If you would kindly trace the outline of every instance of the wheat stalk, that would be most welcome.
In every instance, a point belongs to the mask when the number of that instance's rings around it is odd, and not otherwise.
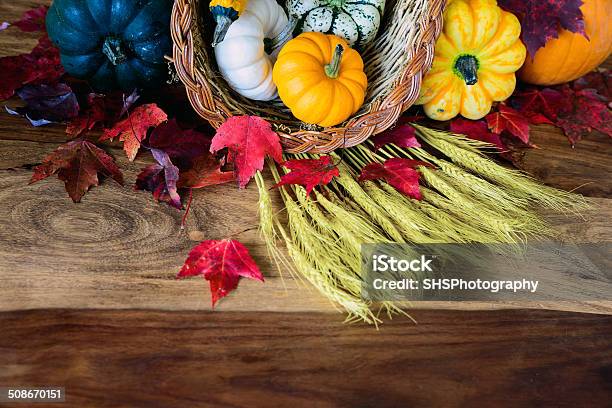
[[[380,323],[379,314],[385,312],[390,315],[404,312],[399,308],[406,303],[382,302],[377,314],[372,313],[372,303],[361,296],[363,280],[361,245],[365,243],[391,243],[395,242],[424,243],[521,243],[528,237],[542,237],[552,232],[545,221],[533,210],[533,206],[543,206],[559,211],[576,211],[584,206],[585,201],[579,196],[540,185],[522,172],[505,168],[483,155],[490,145],[463,137],[414,125],[422,141],[439,153],[441,157],[425,148],[402,149],[391,145],[375,151],[363,145],[344,150],[341,155],[332,154],[341,174],[326,186],[316,189],[309,198],[301,186],[284,186],[279,189],[286,207],[289,222],[285,228],[272,211],[270,196],[260,173],[255,176],[260,192],[260,231],[275,262],[283,266],[288,261],[275,245],[280,236],[285,242],[295,273],[309,282],[336,305],[347,312],[347,321],[364,321],[376,325]],[[421,167],[423,201],[417,201],[402,194],[384,181],[358,183],[355,179],[357,173],[368,163],[381,163],[394,156],[420,160],[433,164],[435,169]],[[276,166],[271,166],[276,182],[280,179]],[[317,158],[311,155],[297,155],[296,158]]]

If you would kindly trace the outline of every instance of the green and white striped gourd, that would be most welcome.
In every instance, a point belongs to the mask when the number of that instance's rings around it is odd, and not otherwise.
[[[351,46],[360,48],[374,39],[378,31],[384,10],[385,0],[287,0],[288,13],[297,20],[297,32],[320,32],[328,34],[334,34],[347,40]]]

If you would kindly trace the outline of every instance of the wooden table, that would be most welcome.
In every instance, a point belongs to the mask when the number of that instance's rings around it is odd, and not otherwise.
[[[231,184],[197,191],[185,231],[180,229],[180,212],[154,203],[149,193],[134,192],[131,187],[144,160],[128,163],[116,145],[108,148],[125,171],[126,187],[108,181],[88,193],[81,204],[72,204],[59,181],[53,178],[29,187],[31,168],[65,139],[62,126],[33,129],[22,120],[2,113],[0,121],[0,385],[66,386],[69,406],[85,407],[306,406],[346,406],[517,405],[557,403],[579,406],[602,406],[612,397],[612,316],[610,303],[537,305],[445,304],[419,306],[438,309],[409,311],[419,324],[400,317],[385,323],[379,331],[367,325],[342,325],[342,315],[313,290],[279,274],[266,259],[263,243],[257,238],[256,189],[238,190]],[[527,151],[521,166],[547,184],[587,194],[598,208],[585,215],[585,220],[551,215],[550,220],[566,233],[580,241],[611,241],[612,189],[612,144],[605,136],[594,134],[571,149],[566,139],[552,127],[538,126],[531,136],[540,149]],[[212,312],[206,282],[199,280],[176,281],[174,277],[190,248],[200,240],[222,238],[235,233],[250,249],[265,272],[266,284],[243,280],[239,289]],[[12,30],[0,34],[0,56],[31,50],[35,37]],[[0,20],[13,20],[36,2],[3,0],[0,4]],[[527,310],[523,307],[549,307],[566,311]],[[463,308],[479,310],[439,310]],[[601,314],[569,312],[588,311]]]

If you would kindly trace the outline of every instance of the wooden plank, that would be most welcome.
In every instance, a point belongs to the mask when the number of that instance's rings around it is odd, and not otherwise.
[[[379,331],[365,325],[342,325],[333,317],[319,314],[162,312],[116,311],[32,311],[0,314],[0,384],[64,385],[69,406],[106,407],[196,407],[345,406],[349,407],[446,406],[555,406],[561,401],[568,406],[607,406],[612,391],[610,378],[612,317],[607,317],[536,311],[505,311],[475,313],[423,311],[415,312],[419,326],[404,318],[393,320]]]
[[[36,44],[41,33],[25,33],[16,28],[11,28],[4,32],[0,32],[0,57],[5,56],[31,52],[30,51]],[[50,4],[52,0],[19,0],[17,1],[2,1],[0,4],[0,20],[11,22],[18,20],[26,10],[34,8],[44,4]]]
[[[197,191],[185,231],[180,228],[181,213],[167,206],[156,204],[149,193],[135,192],[131,187],[138,171],[146,162],[139,160],[130,164],[119,149],[111,149],[125,172],[127,186],[121,187],[110,180],[89,192],[80,204],[73,204],[67,196],[60,181],[54,178],[29,186],[30,167],[56,145],[50,143],[10,140],[0,142],[0,199],[0,275],[4,283],[0,288],[0,310],[12,310],[46,308],[120,309],[209,310],[210,306],[206,283],[202,280],[176,281],[174,277],[192,246],[202,239],[219,239],[232,234],[247,245],[264,271],[266,283],[243,280],[237,293],[220,304],[220,310],[265,311],[315,311],[334,312],[333,306],[307,285],[298,283],[288,276],[282,281],[276,268],[268,260],[264,244],[257,236],[256,189],[239,190],[232,185],[218,186]],[[609,222],[612,212],[612,200],[592,199],[599,208],[586,215],[586,221],[577,217],[551,216],[551,221],[562,228],[565,236],[580,242],[612,240]],[[550,304],[430,303],[413,307],[429,307],[471,309],[489,309],[497,307],[530,307],[610,313],[612,306],[608,303],[580,303]],[[280,209],[281,203],[276,196],[276,209]]]
[[[524,155],[516,164],[522,169],[547,184],[569,191],[575,191],[591,197],[612,197],[612,179],[609,174],[612,167],[612,144],[609,137],[596,132],[579,141],[574,148],[571,147],[566,137],[550,125],[541,125],[532,127],[531,136],[531,141],[541,147],[537,149],[529,149],[524,151]]]

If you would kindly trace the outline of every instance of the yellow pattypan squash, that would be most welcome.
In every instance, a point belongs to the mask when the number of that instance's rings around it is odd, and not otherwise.
[[[416,103],[423,105],[427,116],[436,120],[448,120],[460,114],[469,119],[479,119],[488,114],[494,101],[502,101],[508,98],[514,90],[516,83],[515,72],[523,65],[526,55],[526,50],[519,38],[521,29],[520,23],[514,15],[499,8],[495,0],[451,0],[444,13],[444,28],[435,46],[435,54],[433,66],[424,79],[419,98]]]
[[[281,50],[273,69],[273,80],[278,89],[279,97],[297,119],[307,123],[327,127],[336,125],[346,120],[360,108],[364,101],[367,82],[362,59],[358,52],[352,49],[345,40],[334,35],[312,32],[301,34],[287,43]]]

